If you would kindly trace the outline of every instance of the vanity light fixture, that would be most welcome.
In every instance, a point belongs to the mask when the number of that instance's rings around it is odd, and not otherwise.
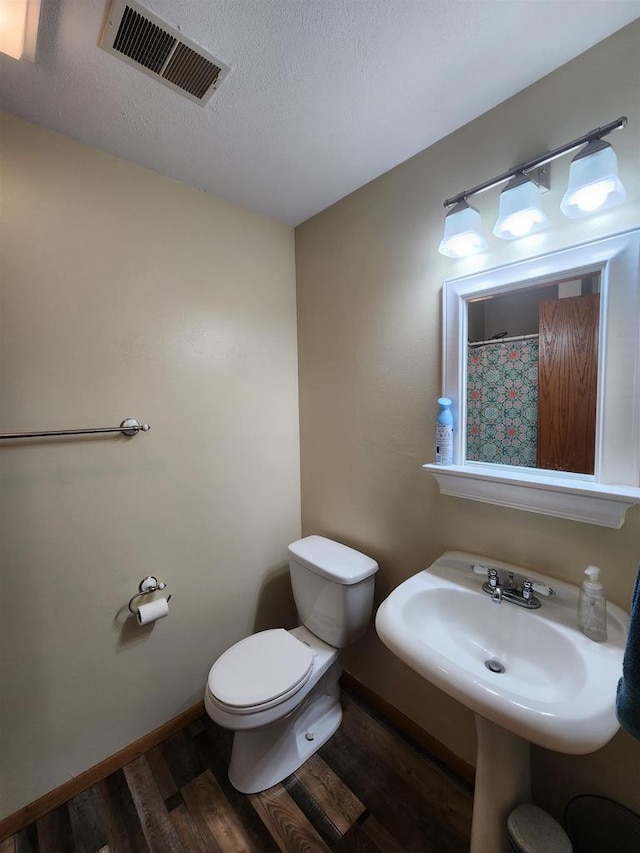
[[[539,187],[543,185],[548,189],[549,169],[540,168],[556,159],[579,148],[585,146],[572,160],[568,187],[561,204],[561,211],[571,219],[623,203],[627,195],[617,173],[617,158],[610,144],[602,139],[611,132],[627,127],[627,116],[622,116],[613,122],[595,129],[568,143],[545,153],[451,198],[445,200],[444,205],[448,210],[445,219],[445,233],[439,247],[440,253],[456,259],[484,251],[488,245],[481,231],[480,215],[468,202],[469,198],[505,182],[509,182],[500,195],[499,212],[493,233],[503,239],[513,239],[542,230],[549,224],[541,204]],[[547,180],[541,185],[540,175]]]
[[[461,258],[484,251],[488,245],[482,231],[481,219],[478,211],[462,199],[445,215],[445,232],[439,248],[440,253],[453,258]]]
[[[533,180],[525,174],[521,173],[510,180],[500,194],[498,217],[493,230],[494,235],[503,239],[515,239],[545,229],[550,224],[542,208],[540,192]]]
[[[565,216],[572,218],[587,215],[593,211],[608,208],[623,203],[626,198],[626,193],[617,173],[617,157],[611,145],[600,138],[589,142],[571,161],[569,178],[569,185],[561,204],[561,209]]]
[[[0,0],[0,52],[19,60],[24,58],[34,63],[40,12],[40,0]]]

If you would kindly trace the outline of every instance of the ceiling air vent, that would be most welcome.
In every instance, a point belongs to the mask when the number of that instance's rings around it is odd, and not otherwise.
[[[101,47],[195,102],[204,106],[230,70],[227,65],[216,58],[133,0],[113,0],[107,16],[105,27],[100,42]]]

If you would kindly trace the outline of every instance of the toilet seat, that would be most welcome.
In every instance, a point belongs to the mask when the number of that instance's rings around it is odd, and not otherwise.
[[[273,707],[296,693],[309,680],[313,667],[313,655],[311,649],[284,629],[271,629],[250,636],[237,643],[221,655],[211,668],[208,679],[208,692],[211,699],[218,707],[230,713],[246,714]]]

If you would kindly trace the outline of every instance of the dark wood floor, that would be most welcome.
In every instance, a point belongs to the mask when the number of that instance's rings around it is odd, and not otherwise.
[[[446,771],[350,693],[343,691],[344,723],[330,741],[294,774],[264,793],[246,796],[234,791],[226,775],[232,736],[204,717],[0,845],[0,853],[140,853],[174,851],[181,853],[323,853],[468,853],[472,800],[471,789]]]

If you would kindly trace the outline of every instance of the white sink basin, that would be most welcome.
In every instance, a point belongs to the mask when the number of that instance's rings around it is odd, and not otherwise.
[[[534,572],[533,576],[554,588],[558,595],[551,597],[538,596],[542,602],[539,610],[529,611],[505,600],[497,605],[482,589],[483,577],[473,572],[473,564],[491,565],[505,573],[509,571],[528,578],[532,573],[522,568],[472,554],[448,551],[437,561],[396,588],[378,610],[375,628],[387,647],[414,670],[480,716],[535,744],[561,752],[579,754],[593,752],[609,741],[618,729],[615,713],[616,686],[621,673],[629,615],[608,602],[608,640],[597,644],[580,633],[576,619],[578,588]],[[492,672],[484,663],[495,660],[505,672]]]

